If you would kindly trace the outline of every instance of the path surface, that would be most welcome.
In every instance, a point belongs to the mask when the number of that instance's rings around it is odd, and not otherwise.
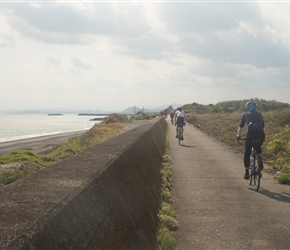
[[[176,212],[179,228],[174,234],[176,241],[176,249],[180,250],[205,249],[290,249],[290,186],[285,186],[275,183],[272,175],[264,173],[261,182],[261,187],[259,192],[254,191],[243,178],[243,155],[239,153],[210,137],[189,124],[185,128],[184,135],[185,139],[179,147],[175,134],[175,128],[167,118],[169,129],[169,144],[171,153],[173,172],[173,180],[172,197],[174,201],[173,205]]]

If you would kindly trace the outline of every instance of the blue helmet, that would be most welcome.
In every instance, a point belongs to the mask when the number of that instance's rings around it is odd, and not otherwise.
[[[247,102],[246,107],[246,109],[250,112],[254,112],[256,109],[256,103],[252,101],[248,101],[250,102]]]

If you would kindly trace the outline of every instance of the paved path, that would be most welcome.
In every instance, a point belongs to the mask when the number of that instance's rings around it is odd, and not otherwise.
[[[173,204],[179,224],[179,228],[174,234],[176,241],[176,249],[180,250],[193,249],[290,249],[290,186],[285,186],[275,183],[271,174],[264,173],[261,183],[261,188],[259,192],[254,191],[243,178],[243,159],[241,154],[215,140],[189,124],[185,128],[184,135],[185,139],[179,147],[175,134],[175,128],[167,118],[169,129],[169,143],[171,152],[173,171],[173,181],[172,196],[174,200]]]

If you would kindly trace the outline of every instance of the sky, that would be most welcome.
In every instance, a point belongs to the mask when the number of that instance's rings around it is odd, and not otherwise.
[[[194,102],[201,104],[214,104],[224,101],[257,98],[290,103],[290,1],[27,1],[0,1],[0,110],[49,109],[73,109],[113,111],[121,111],[132,106],[152,108],[175,103],[182,104],[190,104]]]

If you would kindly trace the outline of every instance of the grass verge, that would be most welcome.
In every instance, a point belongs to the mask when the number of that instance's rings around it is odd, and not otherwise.
[[[23,178],[31,173],[31,171],[25,170],[20,170],[4,169],[0,169],[0,187],[2,187],[11,183],[19,179]]]
[[[161,172],[162,180],[162,186],[160,191],[161,201],[161,207],[158,214],[159,220],[159,228],[157,234],[157,240],[159,244],[161,250],[170,250],[174,249],[175,243],[175,239],[172,235],[172,231],[177,230],[178,226],[178,223],[176,219],[175,212],[172,205],[173,201],[172,200],[170,191],[172,184],[172,172],[171,159],[169,155],[170,154],[169,149],[168,132],[166,135],[166,144],[165,146],[166,150],[163,159]]]

